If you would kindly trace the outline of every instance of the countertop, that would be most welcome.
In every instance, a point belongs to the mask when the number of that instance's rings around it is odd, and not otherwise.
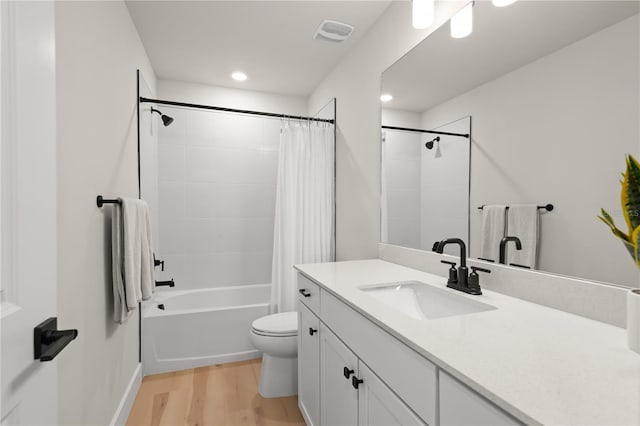
[[[640,355],[628,349],[624,329],[487,290],[480,296],[472,296],[446,288],[446,278],[376,259],[370,260],[298,265],[296,269],[445,371],[524,423],[591,425],[640,425]],[[359,286],[410,280],[427,282],[457,294],[495,306],[496,310],[429,320],[413,319],[360,290]]]

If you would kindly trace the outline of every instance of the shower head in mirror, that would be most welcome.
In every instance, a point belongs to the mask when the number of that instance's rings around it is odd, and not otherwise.
[[[160,114],[163,124],[166,127],[170,125],[174,120],[175,119],[171,117],[164,114],[160,111],[152,107],[151,110],[152,115],[155,112],[159,114]]]
[[[434,142],[438,142],[440,141],[440,137],[439,136],[428,142],[426,142],[425,147],[430,150],[433,148],[434,144]]]

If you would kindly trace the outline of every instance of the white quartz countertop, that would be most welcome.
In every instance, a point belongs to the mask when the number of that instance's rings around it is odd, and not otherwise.
[[[413,319],[360,290],[358,286],[412,280],[434,283],[445,289],[445,278],[376,259],[359,261],[298,265],[296,269],[437,365],[521,421],[528,424],[581,425],[640,425],[640,355],[628,349],[624,329],[486,290],[478,297],[447,289],[457,294],[495,306],[496,310],[429,320]]]

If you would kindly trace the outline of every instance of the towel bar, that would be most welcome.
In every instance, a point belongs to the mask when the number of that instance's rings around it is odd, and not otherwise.
[[[543,209],[550,212],[554,210],[554,205],[552,204],[548,204],[544,205],[537,205],[538,209]],[[481,210],[486,206],[484,205],[477,207],[477,209]],[[509,206],[507,206],[506,209],[509,209]]]
[[[96,201],[96,203],[99,208],[103,207],[104,204],[117,204],[121,205],[122,203],[120,199],[104,199],[102,195],[98,195]]]

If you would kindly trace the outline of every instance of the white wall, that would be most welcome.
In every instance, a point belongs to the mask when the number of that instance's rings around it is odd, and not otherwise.
[[[109,197],[137,197],[136,68],[140,69],[153,90],[155,86],[155,77],[124,2],[56,2],[57,100],[58,238],[58,310],[61,323],[78,328],[79,336],[57,360],[59,371],[59,424],[104,425],[110,422],[138,364],[138,319],[136,314],[125,325],[117,325],[112,319],[110,226],[111,208],[98,209],[94,200],[99,193]]]
[[[337,97],[337,188],[336,192],[337,260],[344,260],[377,257],[377,245],[380,239],[380,105],[379,101],[381,73],[455,13],[466,2],[436,2],[436,15],[434,27],[424,30],[414,30],[411,24],[411,2],[393,2],[360,42],[354,47],[313,92],[309,101],[308,112],[313,113],[333,97]]]
[[[175,119],[169,127],[159,126],[159,162],[158,171],[159,199],[159,257],[165,260],[165,273],[158,272],[158,279],[175,279],[177,288],[188,289],[224,286],[270,283],[272,256],[279,141],[281,120],[245,115],[179,108],[159,104],[158,108]],[[158,98],[184,102],[298,115],[306,115],[306,100],[302,98],[176,82],[160,81]]]
[[[637,15],[429,110],[424,116],[424,125],[434,125],[466,115],[473,116],[471,211],[471,254],[478,256],[481,214],[474,214],[474,207],[484,204],[553,203],[556,208],[553,212],[542,214],[539,265],[541,270],[632,286],[638,282],[637,269],[623,246],[597,218],[600,208],[605,208],[612,214],[620,226],[626,229],[620,208],[620,174],[625,168],[625,152],[638,156],[640,135],[638,120],[640,113],[640,60],[639,19]]]

